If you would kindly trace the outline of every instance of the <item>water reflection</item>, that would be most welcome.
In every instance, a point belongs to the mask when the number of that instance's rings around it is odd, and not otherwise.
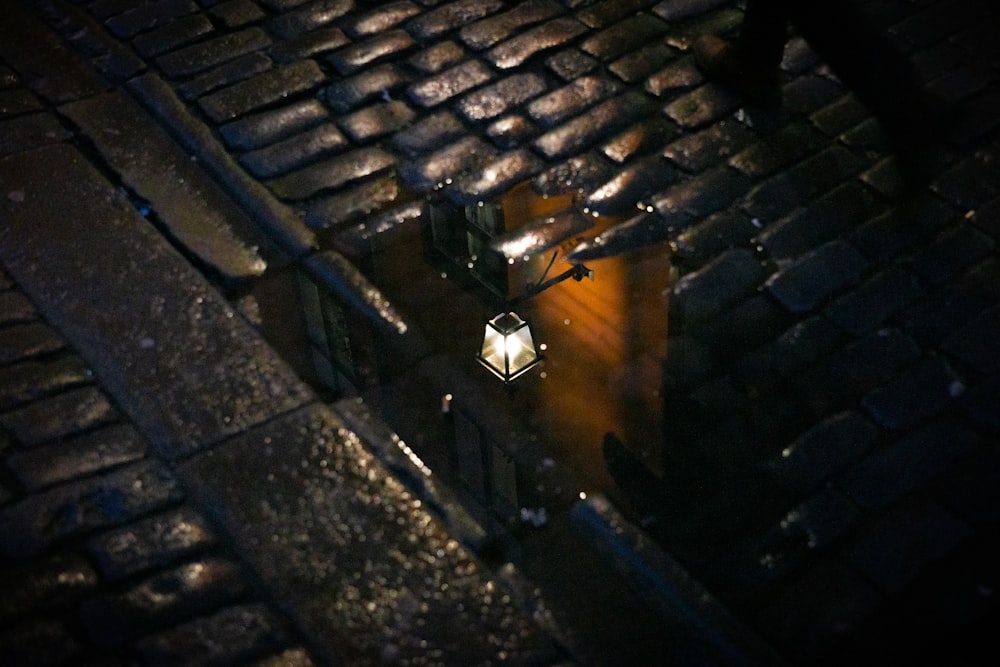
[[[496,207],[500,215],[463,210],[440,201],[429,204],[421,224],[372,244],[371,277],[428,344],[423,356],[437,365],[449,364],[475,382],[478,408],[470,407],[472,413],[501,425],[493,435],[502,446],[517,449],[523,445],[507,429],[521,430],[537,459],[554,461],[579,488],[563,490],[574,494],[581,490],[614,493],[601,451],[603,434],[613,432],[653,471],[660,471],[662,443],[662,397],[660,393],[668,323],[666,293],[674,276],[666,243],[587,262],[595,280],[564,280],[527,299],[523,289],[573,267],[564,257],[573,249],[623,220],[619,217],[582,215],[573,194],[542,197],[527,182],[479,208]],[[513,392],[475,362],[486,322],[514,299],[518,314],[530,322],[536,341],[546,347],[544,363],[517,381]],[[490,238],[512,238],[531,226],[542,230],[529,255],[487,260]],[[569,224],[547,226],[547,220],[562,216]],[[429,255],[416,249],[428,250],[428,226],[433,227]],[[476,220],[468,234],[460,220]],[[456,404],[472,399],[456,392]],[[436,458],[432,452],[419,452],[429,462]],[[554,253],[556,262],[545,273]]]

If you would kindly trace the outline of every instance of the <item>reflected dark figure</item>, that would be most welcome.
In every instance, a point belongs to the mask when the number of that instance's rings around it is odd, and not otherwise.
[[[880,121],[907,180],[926,181],[945,125],[943,105],[925,94],[909,61],[889,42],[888,37],[871,25],[858,8],[847,0],[747,0],[740,38],[732,43],[713,36],[700,37],[692,47],[698,64],[707,75],[759,104],[777,104],[779,100],[778,70],[790,26],[803,37],[839,78]]]

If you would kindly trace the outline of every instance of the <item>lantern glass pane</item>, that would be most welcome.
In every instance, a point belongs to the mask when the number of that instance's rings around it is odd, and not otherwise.
[[[502,313],[494,318],[487,324],[479,359],[488,368],[507,383],[539,361],[528,324],[514,313]]]
[[[534,362],[537,357],[530,330],[526,323],[525,324],[507,336],[506,342],[509,364],[509,373],[514,375]]]

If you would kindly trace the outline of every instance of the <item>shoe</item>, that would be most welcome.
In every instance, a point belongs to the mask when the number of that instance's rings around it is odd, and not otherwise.
[[[741,53],[738,45],[715,36],[708,35],[697,38],[691,46],[697,65],[707,77],[739,94],[751,102],[766,106],[777,106],[780,102],[780,91],[777,69],[758,67]]]

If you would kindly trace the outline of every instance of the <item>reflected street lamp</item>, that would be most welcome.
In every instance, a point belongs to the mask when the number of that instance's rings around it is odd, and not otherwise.
[[[514,312],[505,312],[496,316],[487,323],[481,351],[477,356],[478,361],[508,385],[540,362],[542,358],[534,343],[529,325]]]

